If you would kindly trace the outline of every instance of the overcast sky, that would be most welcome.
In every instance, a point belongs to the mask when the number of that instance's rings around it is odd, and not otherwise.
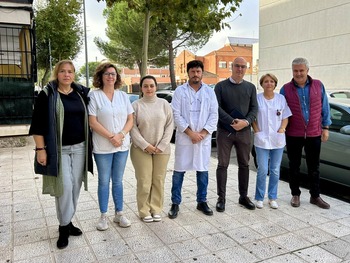
[[[228,36],[233,37],[259,38],[259,0],[243,0],[243,1],[240,7],[232,17],[227,19],[231,26],[231,29],[226,29],[215,33],[205,46],[196,52],[196,55],[204,55],[223,46]],[[100,61],[104,58],[97,48],[93,41],[94,37],[99,37],[106,41],[108,40],[105,34],[106,22],[105,18],[103,16],[103,11],[106,6],[105,2],[98,2],[95,0],[85,0],[86,8],[87,39],[88,53],[88,61]],[[85,62],[85,49],[83,48],[79,56],[75,61],[75,64],[77,68],[81,67]]]

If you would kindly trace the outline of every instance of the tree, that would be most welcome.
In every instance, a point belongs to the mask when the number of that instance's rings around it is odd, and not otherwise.
[[[76,17],[81,14],[81,0],[50,0],[46,6],[39,6],[36,12],[36,26],[37,40],[36,40],[38,68],[44,70],[43,84],[45,84],[50,71],[50,65],[54,64],[63,59],[69,59],[73,60],[79,54],[82,44],[82,36],[83,32],[80,22]]]
[[[141,71],[143,32],[143,19],[141,15],[132,10],[128,10],[126,3],[118,3],[112,7],[104,10],[104,15],[107,19],[107,27],[106,34],[110,40],[109,42],[102,41],[100,38],[95,38],[95,42],[100,51],[108,58],[132,69],[136,63]],[[148,62],[159,66],[163,66],[167,64],[167,55],[164,50],[164,47],[154,40],[149,46],[149,57]],[[156,38],[157,35],[153,29],[151,33],[151,38]]]
[[[91,78],[94,74],[97,67],[100,63],[101,62],[88,62],[89,75]],[[78,74],[80,78],[81,77],[84,78],[88,77],[86,75],[86,65],[84,64],[80,69]]]
[[[172,32],[165,38],[169,41],[167,46],[171,47],[170,43],[171,39],[175,36],[174,32],[181,31],[184,33],[193,33],[199,35],[204,34],[208,39],[214,30],[218,31],[229,25],[223,22],[225,18],[230,17],[236,10],[242,0],[200,0],[193,0],[190,5],[188,1],[180,0],[128,0],[128,8],[144,15],[143,44],[143,54],[141,75],[143,76],[146,72],[147,52],[148,51],[149,27],[150,20],[152,16],[156,17],[162,23],[164,28],[168,28],[170,26],[174,26]],[[125,0],[106,0],[108,6],[112,6],[116,3],[125,2]],[[168,56],[173,60],[172,53]],[[173,64],[170,61],[170,68]],[[102,0],[96,0],[99,2]]]

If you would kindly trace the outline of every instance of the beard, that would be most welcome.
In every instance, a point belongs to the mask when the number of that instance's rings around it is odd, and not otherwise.
[[[199,84],[201,82],[201,78],[197,77],[194,77],[190,79],[190,83],[195,84]]]

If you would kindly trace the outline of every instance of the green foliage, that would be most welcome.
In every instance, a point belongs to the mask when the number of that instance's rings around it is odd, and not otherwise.
[[[141,65],[142,55],[143,29],[144,17],[142,14],[138,13],[131,9],[128,9],[127,3],[125,2],[113,5],[113,7],[105,9],[104,14],[107,20],[107,27],[106,34],[110,41],[106,42],[96,37],[94,41],[101,52],[111,60],[115,61],[122,65],[132,68],[136,64],[140,66]],[[166,65],[166,53],[163,46],[159,44],[158,36],[155,30],[151,30],[150,38],[155,41],[150,41],[149,50],[149,61],[153,64],[160,66]]]
[[[100,63],[101,62],[88,62],[88,68],[89,77],[93,77],[94,74],[97,67]],[[78,77],[86,78],[86,65],[84,64],[80,69],[78,75],[80,76]]]
[[[132,10],[139,14],[143,14],[144,22],[140,22],[139,27],[143,26],[143,42],[141,60],[148,61],[147,53],[149,50],[147,40],[150,44],[155,41],[158,45],[162,45],[168,50],[169,58],[169,63],[172,81],[174,84],[174,72],[173,65],[175,50],[180,47],[186,47],[199,48],[205,44],[210,38],[214,31],[219,31],[224,28],[230,26],[223,20],[233,15],[242,0],[191,0],[193,1],[177,0],[105,0],[109,8],[123,3],[126,10]],[[120,46],[115,45],[112,47],[116,53],[120,47]],[[150,28],[147,27],[148,15],[150,13]],[[144,71],[145,63],[142,66],[141,76]],[[151,37],[156,32],[157,38]],[[102,0],[96,0],[99,2]]]
[[[69,59],[73,60],[78,54],[81,48],[83,31],[79,19],[76,17],[81,14],[82,3],[81,0],[51,0],[44,6],[39,7],[36,11],[37,55],[37,60],[39,69],[45,69],[45,79],[48,75],[50,66],[50,57],[49,46],[51,46],[52,65],[63,59]]]

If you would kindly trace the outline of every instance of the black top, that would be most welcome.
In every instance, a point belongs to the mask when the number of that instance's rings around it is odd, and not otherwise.
[[[85,110],[81,99],[79,95],[74,91],[67,95],[59,93],[64,107],[64,121],[62,139],[62,145],[71,145],[79,143],[85,141],[84,126],[84,116]]]
[[[85,112],[83,103],[80,96],[74,91],[67,95],[60,93],[60,97],[64,107],[64,119],[62,139],[62,145],[71,145],[79,143],[85,141],[84,122],[84,116]],[[38,97],[33,116],[32,120],[32,124],[30,130],[30,134],[42,135],[45,136],[48,132],[48,99],[45,92],[41,92]]]

